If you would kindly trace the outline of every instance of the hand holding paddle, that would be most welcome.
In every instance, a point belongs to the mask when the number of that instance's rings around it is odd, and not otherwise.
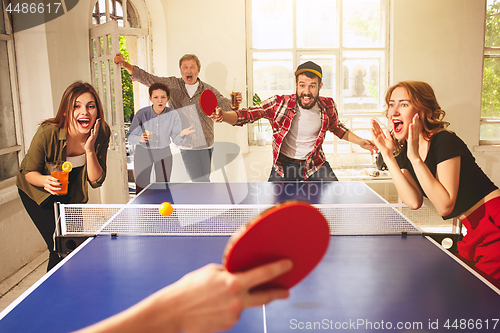
[[[278,289],[250,292],[255,285],[270,280],[290,270],[293,264],[288,260],[281,260],[246,271],[242,273],[232,274],[223,269],[220,265],[210,264],[189,273],[176,282],[158,291],[125,311],[98,323],[77,332],[80,333],[128,332],[138,332],[169,331],[173,328],[176,332],[206,332],[225,331],[231,328],[239,319],[244,309],[267,304],[276,299],[285,299],[290,296],[288,290]]]
[[[224,119],[223,114],[223,110],[220,108],[216,108],[215,112],[209,117],[214,121],[219,123],[223,122]]]
[[[223,117],[223,112],[221,108],[217,107],[218,103],[217,99],[215,95],[212,91],[207,89],[203,91],[200,97],[200,105],[204,113],[211,118],[214,122],[223,122],[224,118]]]

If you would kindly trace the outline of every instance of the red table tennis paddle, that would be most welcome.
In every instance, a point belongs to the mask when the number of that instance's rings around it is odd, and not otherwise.
[[[298,201],[289,201],[277,205],[263,212],[241,228],[231,237],[226,246],[223,256],[223,264],[228,272],[235,272],[244,271],[257,266],[284,258],[292,259],[293,263],[292,270],[267,283],[257,287],[256,289],[282,288],[289,289],[298,283],[309,274],[322,259],[329,245],[330,235],[328,223],[326,219],[319,210],[307,203]]]
[[[211,90],[207,89],[201,93],[200,100],[200,105],[203,111],[207,116],[211,116],[212,114],[215,110],[218,104],[217,97]]]

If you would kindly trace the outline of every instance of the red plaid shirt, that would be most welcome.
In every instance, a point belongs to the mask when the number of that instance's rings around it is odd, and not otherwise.
[[[254,106],[247,109],[241,109],[236,111],[238,118],[236,125],[242,126],[247,123],[252,123],[259,119],[264,118],[268,119],[273,129],[273,166],[280,176],[284,176],[282,164],[277,160],[283,140],[290,129],[292,121],[296,113],[296,94],[291,95],[274,96],[264,101],[259,105]],[[321,129],[316,140],[313,150],[307,156],[305,162],[304,179],[306,179],[319,169],[322,164],[327,160],[322,149],[322,145],[327,130],[332,132],[341,139],[348,130],[338,119],[338,114],[335,103],[332,98],[319,97],[318,101],[321,117]]]

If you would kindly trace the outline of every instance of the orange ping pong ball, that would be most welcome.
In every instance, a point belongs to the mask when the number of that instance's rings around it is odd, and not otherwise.
[[[173,210],[173,209],[172,205],[168,202],[163,202],[159,207],[159,213],[164,216],[169,216],[172,214]]]

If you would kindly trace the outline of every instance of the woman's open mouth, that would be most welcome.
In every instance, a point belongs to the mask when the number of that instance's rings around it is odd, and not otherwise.
[[[77,120],[78,123],[81,127],[86,129],[87,128],[90,126],[90,119],[86,118],[81,118]]]
[[[396,133],[399,133],[403,128],[404,123],[402,121],[398,120],[393,120],[393,124],[394,130]]]

